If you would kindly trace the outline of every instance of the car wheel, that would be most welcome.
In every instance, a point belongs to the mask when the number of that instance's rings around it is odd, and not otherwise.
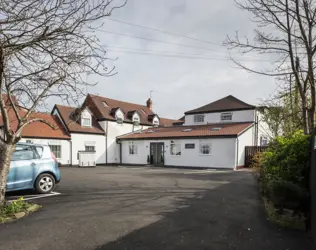
[[[35,187],[37,193],[45,194],[49,193],[54,190],[55,186],[55,180],[53,176],[49,174],[40,174],[36,180]]]

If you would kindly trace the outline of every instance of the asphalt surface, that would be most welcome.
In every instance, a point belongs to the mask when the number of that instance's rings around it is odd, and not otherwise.
[[[167,250],[171,249],[192,250],[196,249],[227,250],[235,249],[248,250],[302,250],[307,249],[305,236],[303,232],[281,230],[267,221],[260,201],[256,182],[250,172],[244,171],[203,171],[199,170],[99,167],[90,169],[68,168],[62,169],[62,180],[56,190],[60,195],[37,199],[33,201],[44,206],[41,210],[23,219],[7,224],[0,225],[0,249],[6,250],[55,249],[94,249],[115,250],[134,249]]]

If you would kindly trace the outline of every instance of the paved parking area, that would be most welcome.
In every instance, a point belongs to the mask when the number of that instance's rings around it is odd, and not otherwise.
[[[226,250],[230,249],[253,250],[275,250],[302,250],[307,249],[304,233],[277,229],[266,220],[258,194],[256,183],[250,172],[244,171],[187,170],[183,169],[148,168],[138,167],[134,168],[98,167],[85,169],[73,168],[62,168],[62,180],[55,191],[61,194],[35,200],[33,201],[44,206],[41,210],[21,220],[12,223],[0,225],[0,249],[97,249],[114,250],[133,249],[137,250],[150,249],[156,250],[186,249],[190,250],[203,249]]]

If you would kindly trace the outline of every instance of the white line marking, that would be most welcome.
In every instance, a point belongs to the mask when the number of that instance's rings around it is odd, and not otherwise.
[[[62,193],[56,192],[52,192],[48,194],[31,195],[25,196],[26,197],[22,199],[24,200],[24,201],[36,199],[48,197],[59,195]],[[16,198],[15,196],[16,199],[7,201],[10,202],[12,202],[17,200],[17,199],[21,197]],[[23,197],[24,197],[24,196],[20,196]]]

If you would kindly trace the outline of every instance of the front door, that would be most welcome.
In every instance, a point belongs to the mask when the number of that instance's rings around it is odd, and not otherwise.
[[[160,143],[150,143],[150,154],[151,158],[150,160],[151,164],[156,165],[163,165],[164,163],[164,143],[162,142]]]

